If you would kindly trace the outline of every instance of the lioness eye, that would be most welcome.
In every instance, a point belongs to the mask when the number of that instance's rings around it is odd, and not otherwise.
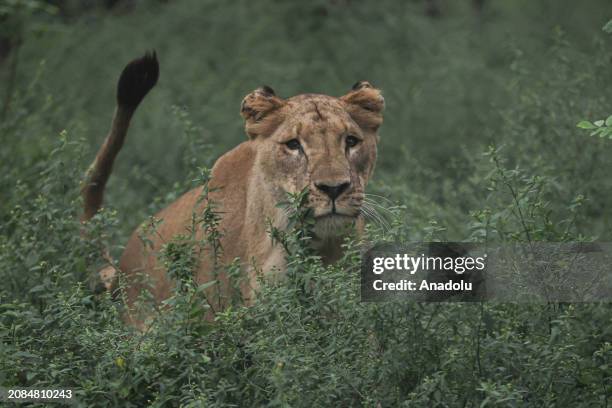
[[[346,146],[350,148],[355,146],[361,142],[361,140],[356,137],[352,135],[348,135],[346,138]]]
[[[300,150],[302,147],[298,139],[292,139],[285,143],[287,147],[291,150]]]

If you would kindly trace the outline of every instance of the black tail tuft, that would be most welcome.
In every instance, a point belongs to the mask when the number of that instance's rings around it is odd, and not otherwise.
[[[143,57],[134,60],[127,65],[122,72],[118,83],[117,92],[117,101],[120,106],[127,107],[135,109],[147,94],[155,85],[159,76],[159,66],[155,51],[150,52],[152,53],[147,52]]]

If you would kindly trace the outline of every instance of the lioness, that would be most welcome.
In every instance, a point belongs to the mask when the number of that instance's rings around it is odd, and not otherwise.
[[[266,220],[271,220],[276,227],[283,228],[287,222],[286,212],[276,206],[288,193],[295,193],[309,187],[309,206],[315,218],[312,244],[326,263],[332,262],[342,255],[341,245],[347,226],[363,229],[362,207],[365,187],[374,169],[377,153],[378,130],[383,120],[384,100],[380,91],[367,82],[362,81],[355,84],[349,93],[340,98],[317,94],[304,94],[282,100],[267,85],[255,90],[243,99],[240,112],[245,121],[247,140],[219,158],[212,169],[209,199],[216,204],[222,218],[220,223],[222,254],[221,262],[228,263],[239,257],[246,279],[241,288],[243,298],[249,303],[253,300],[257,283],[255,270],[260,269],[266,273],[284,270],[285,255],[281,245],[274,245],[267,231]],[[117,105],[110,131],[90,168],[82,193],[84,200],[84,221],[89,220],[101,207],[105,184],[109,178],[114,160],[122,146],[131,118],[140,102],[158,81],[159,69],[156,54],[152,53],[131,62],[123,70],[117,86]],[[188,192],[156,215],[162,222],[151,237],[153,252],[145,248],[137,230],[132,235],[119,261],[119,268],[128,280],[127,298],[131,302],[138,296],[141,286],[134,277],[140,273],[148,275],[153,281],[152,292],[158,302],[171,296],[172,284],[156,254],[163,245],[192,226],[192,215],[202,209],[205,203],[201,202],[202,186]],[[194,272],[198,284],[212,280],[210,258],[202,255]],[[108,287],[113,285],[116,270],[111,265],[100,272]],[[222,282],[226,288],[228,276],[217,276]]]

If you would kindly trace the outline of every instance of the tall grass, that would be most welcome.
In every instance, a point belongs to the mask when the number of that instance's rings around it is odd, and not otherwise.
[[[610,305],[361,304],[358,289],[359,246],[354,240],[346,242],[346,255],[337,265],[326,267],[300,243],[308,224],[297,210],[293,232],[272,232],[290,249],[288,282],[264,286],[257,304],[246,309],[238,299],[211,324],[200,318],[211,311],[202,287],[193,286],[188,272],[192,253],[177,239],[162,254],[172,278],[179,282],[169,312],[157,313],[145,333],[137,332],[121,323],[122,304],[95,292],[94,270],[103,263],[100,248],[110,247],[116,257],[132,228],[194,184],[207,181],[196,168],[210,167],[218,155],[245,138],[237,108],[244,93],[266,82],[284,97],[305,91],[342,95],[357,79],[368,79],[384,90],[387,106],[376,173],[369,190],[372,207],[381,213],[367,228],[367,240],[560,241],[610,239],[612,146],[608,139],[587,138],[575,124],[582,119],[595,120],[610,114],[610,37],[600,30],[612,10],[606,2],[510,2],[488,5],[481,17],[472,14],[468,3],[448,2],[440,19],[424,17],[420,3],[342,1],[284,2],[269,0],[257,2],[192,1],[142,4],[123,16],[94,12],[69,23],[34,15],[29,24],[45,21],[44,37],[30,29],[20,50],[17,81],[8,114],[0,126],[4,146],[0,154],[0,386],[74,387],[81,406],[474,406],[606,406],[611,387]],[[113,106],[113,88],[120,66],[146,49],[155,47],[161,60],[161,81],[139,110],[107,191],[106,208],[89,226],[88,240],[81,239],[79,185],[83,172],[106,132]],[[215,214],[207,214],[201,227],[214,231]],[[229,274],[237,274],[237,265],[228,265]]]

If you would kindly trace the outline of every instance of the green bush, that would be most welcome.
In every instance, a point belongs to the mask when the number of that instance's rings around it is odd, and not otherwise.
[[[452,240],[486,242],[609,240],[611,228],[611,142],[604,138],[585,138],[575,124],[583,118],[603,118],[610,114],[610,97],[601,91],[610,86],[610,38],[599,30],[601,10],[611,11],[605,1],[586,4],[517,1],[488,5],[479,18],[465,5],[448,2],[444,16],[434,21],[423,15],[419,4],[390,2],[286,2],[272,1],[219,3],[210,1],[142,4],[129,14],[114,17],[95,11],[70,24],[52,20],[44,37],[28,36],[22,45],[17,83],[5,121],[0,124],[4,146],[0,159],[0,385],[75,389],[80,406],[430,406],[587,407],[608,405],[612,378],[610,366],[612,329],[610,304],[448,304],[362,303],[359,296],[360,246],[356,236],[346,242],[346,254],[338,264],[326,267],[307,249],[308,214],[295,210],[291,231],[269,231],[288,251],[288,280],[277,284],[262,283],[262,295],[252,308],[243,307],[239,297],[211,323],[202,318],[216,306],[190,274],[195,248],[218,245],[215,207],[197,215],[198,226],[209,231],[204,242],[186,234],[169,243],[160,255],[177,287],[163,314],[143,295],[142,304],[154,317],[143,333],[122,324],[122,303],[96,291],[95,269],[103,264],[101,248],[109,248],[116,258],[132,229],[192,185],[206,183],[215,156],[244,139],[237,110],[242,96],[265,80],[282,95],[311,91],[340,95],[357,79],[367,78],[384,89],[388,108],[381,136],[380,158],[367,200],[373,212],[364,239],[368,241]],[[140,108],[108,189],[107,207],[84,228],[79,222],[79,182],[109,123],[114,78],[126,60],[155,45],[161,58],[162,81]],[[237,278],[237,264],[217,266]],[[299,210],[302,194],[285,203]]]

